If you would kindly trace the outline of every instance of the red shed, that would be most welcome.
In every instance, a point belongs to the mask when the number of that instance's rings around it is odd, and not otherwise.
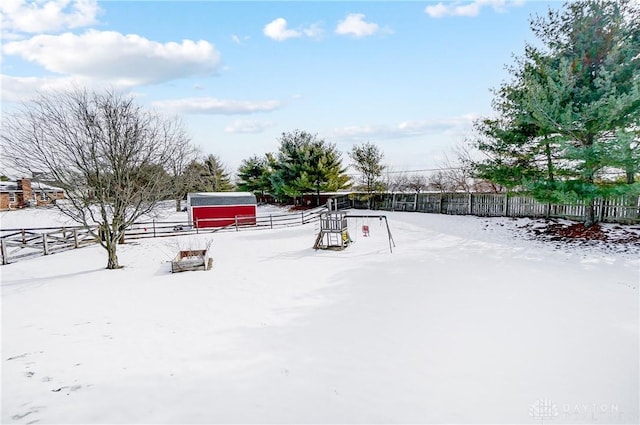
[[[256,198],[252,193],[246,192],[206,192],[204,193],[189,193],[187,196],[187,206],[190,224],[197,228],[214,227],[221,227],[238,223],[242,225],[256,225],[256,211],[257,205]]]

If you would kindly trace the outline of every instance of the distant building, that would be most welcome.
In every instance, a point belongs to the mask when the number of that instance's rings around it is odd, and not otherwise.
[[[31,179],[22,178],[15,181],[4,181],[0,182],[0,210],[5,210],[29,207],[34,207],[52,204],[55,200],[64,199],[64,190],[41,182],[32,182]]]
[[[202,192],[200,193],[189,193],[187,196],[187,209],[189,217],[189,223],[195,227],[199,228],[212,227],[222,227],[235,224],[244,225],[256,225],[257,200],[254,194],[247,192]]]

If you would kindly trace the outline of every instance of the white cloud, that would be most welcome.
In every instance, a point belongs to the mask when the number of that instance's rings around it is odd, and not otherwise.
[[[449,15],[450,11],[448,6],[442,3],[437,3],[439,4],[427,6],[425,9],[425,13],[432,17],[437,18],[443,17]]]
[[[450,16],[458,16],[473,17],[478,16],[482,8],[489,7],[498,12],[504,12],[509,7],[522,5],[525,2],[521,0],[508,1],[510,0],[477,0],[472,2],[464,2],[458,1],[445,3],[441,2],[435,5],[430,5],[425,8],[425,13],[434,18],[440,18]]]
[[[228,133],[260,133],[269,128],[273,126],[273,123],[269,121],[263,121],[241,120],[235,120],[226,127],[225,127],[224,131]]]
[[[278,18],[264,26],[263,32],[266,36],[277,41],[283,41],[292,38],[302,37],[302,33],[298,31],[289,29],[287,27],[287,21],[283,18]]]
[[[17,77],[8,75],[0,74],[1,97],[3,102],[20,102],[29,100],[35,97],[40,93],[44,93],[52,91],[61,91],[79,88],[80,87],[96,90],[110,89],[115,88],[119,90],[127,90],[127,86],[113,84],[109,83],[105,84],[95,80],[83,77]],[[133,93],[129,92],[129,94],[139,97],[141,93]]]
[[[244,42],[249,40],[251,38],[248,36],[244,36],[242,37],[235,34],[232,34],[231,37],[232,41],[237,44],[240,45],[244,45]]]
[[[321,24],[319,23],[315,23],[310,25],[302,30],[305,36],[318,40],[322,38],[324,34],[324,30]]]
[[[453,15],[458,16],[464,16],[471,17],[478,16],[480,12],[481,6],[480,2],[477,1],[469,4],[455,6],[453,10]]]
[[[44,92],[52,90],[60,90],[72,87],[72,86],[81,82],[72,78],[48,78],[26,77],[16,77],[0,74],[0,83],[2,100],[9,102],[19,102],[28,100],[33,97],[39,92]]]
[[[88,26],[97,23],[96,17],[100,10],[95,0],[79,0],[75,1],[67,0],[38,0],[34,1],[18,0],[3,0],[0,4],[0,27],[7,32],[30,33],[45,33],[56,32],[67,29]]]
[[[288,28],[287,21],[283,18],[278,18],[264,26],[263,32],[266,36],[277,41],[284,41],[291,38],[297,38],[306,37],[318,40],[325,34],[321,23],[314,23],[296,30]]]
[[[332,130],[331,136],[338,139],[358,142],[365,140],[385,139],[402,138],[435,134],[448,134],[468,130],[477,116],[471,114],[456,117],[436,120],[429,120],[407,121],[401,122],[395,125],[377,125],[351,126]]]
[[[39,64],[49,71],[62,74],[106,81],[115,85],[128,86],[156,83],[196,75],[210,75],[215,73],[220,64],[220,54],[211,43],[202,40],[198,41],[184,40],[180,43],[173,42],[159,43],[134,34],[123,35],[117,32],[89,30],[81,35],[66,33],[59,35],[39,35],[27,40],[6,43],[3,48],[3,52],[8,55],[17,55],[28,61]]]
[[[239,115],[273,111],[283,106],[282,102],[274,100],[262,101],[246,101],[224,100],[208,97],[199,97],[197,98],[186,98],[174,100],[159,101],[153,102],[153,106],[161,109],[170,110],[183,113],[221,115]]]
[[[103,83],[95,80],[82,77],[18,77],[0,74],[1,97],[3,102],[21,102],[28,101],[35,98],[40,94],[84,88],[96,91],[116,89],[130,96],[137,98],[147,97],[146,93],[130,91],[128,86],[116,85],[109,83]]]
[[[351,35],[357,37],[363,37],[372,35],[379,31],[379,27],[377,24],[364,21],[365,15],[358,13],[352,13],[347,15],[345,19],[339,22],[335,30],[335,33],[341,35]]]

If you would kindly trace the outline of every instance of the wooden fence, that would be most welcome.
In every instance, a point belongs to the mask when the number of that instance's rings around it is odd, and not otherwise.
[[[207,233],[230,231],[272,229],[278,227],[289,227],[302,225],[317,222],[321,212],[326,211],[326,207],[322,207],[311,210],[302,211],[294,213],[274,214],[251,216],[247,216],[239,215],[234,217],[234,223],[221,227],[204,227],[194,226],[187,221],[152,221],[135,223],[125,232],[125,241],[136,239]],[[229,218],[213,218],[211,219],[200,219],[197,224],[204,224],[219,221],[229,222]]]
[[[96,232],[96,228],[76,227],[64,227],[60,228],[14,229],[2,230],[2,236],[0,239],[0,249],[2,266],[10,262],[41,255],[47,255],[66,250],[78,248],[98,242],[95,237]]]
[[[97,228],[73,227],[51,228],[7,229],[0,229],[0,244],[1,264],[5,265],[23,259],[44,255],[48,255],[65,250],[78,248],[96,243]],[[326,211],[325,207],[292,213],[259,215],[248,220],[248,216],[236,216],[233,224],[222,227],[208,227],[200,228],[192,226],[188,221],[151,221],[135,223],[126,230],[124,242],[145,238],[165,237],[225,231],[232,231],[266,229],[272,229],[278,227],[289,227],[318,222],[320,213]],[[211,221],[220,220],[229,221],[229,217],[222,219],[205,219]]]
[[[354,194],[350,195],[351,206],[355,208],[368,208],[395,211],[411,211],[442,214],[463,215],[517,217],[530,217],[535,218],[542,217],[563,218],[580,221],[585,219],[586,206],[584,202],[575,204],[547,204],[536,201],[533,197],[519,194],[489,193],[383,193],[374,195],[369,201],[364,194]],[[595,211],[598,220],[602,222],[613,222],[627,224],[640,223],[640,196],[622,196],[614,198],[596,200]]]
[[[528,196],[517,194],[475,193],[390,193],[376,194],[367,201],[365,194],[356,193],[337,197],[335,203],[340,208],[368,208],[381,210],[406,211],[459,215],[471,215],[497,217],[547,217],[585,220],[585,204],[543,204]],[[96,229],[77,227],[57,228],[0,229],[0,245],[1,261],[3,265],[22,259],[42,255],[47,255],[64,250],[77,248],[96,243]],[[316,209],[284,214],[258,215],[254,220],[244,216],[236,216],[233,224],[223,227],[211,227],[199,228],[186,221],[152,221],[136,223],[125,231],[125,242],[136,239],[251,229],[269,229],[302,225],[317,222],[321,213],[327,210],[324,206]],[[640,195],[596,200],[595,211],[599,221],[632,224],[640,223]]]

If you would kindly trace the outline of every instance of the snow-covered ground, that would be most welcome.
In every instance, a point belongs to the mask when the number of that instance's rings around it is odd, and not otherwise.
[[[145,240],[119,247],[121,270],[107,271],[104,251],[97,245],[0,267],[2,296],[2,423],[639,423],[639,246],[613,251],[599,245],[563,246],[525,238],[520,227],[530,221],[409,213],[371,212],[387,215],[396,246],[390,254],[386,231],[379,219],[356,219],[349,224],[354,243],[344,251],[314,251],[315,225],[269,230],[234,232]],[[204,247],[212,240],[213,270],[170,274],[170,260],[181,249]],[[369,224],[371,237],[363,238],[360,228]],[[4,214],[2,228],[18,216]]]

